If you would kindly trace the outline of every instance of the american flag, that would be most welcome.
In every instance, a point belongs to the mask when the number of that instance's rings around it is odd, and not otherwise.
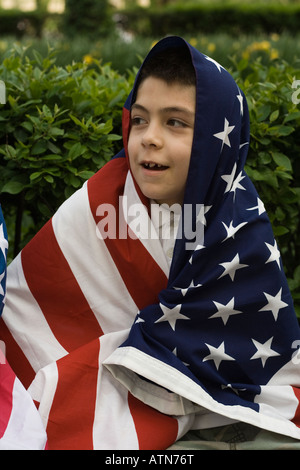
[[[0,450],[27,450],[31,449],[41,450],[45,448],[47,440],[45,431],[40,417],[31,397],[14,373],[7,362],[5,354],[5,343],[0,341]],[[8,245],[7,238],[7,234],[2,212],[0,206],[0,316],[5,302],[6,282],[6,258]]]
[[[242,421],[278,433],[300,439],[299,421],[300,375],[297,353],[300,342],[300,333],[277,245],[263,204],[244,170],[249,144],[249,119],[245,97],[228,72],[215,61],[200,53],[180,38],[170,37],[159,42],[149,54],[154,54],[161,49],[184,44],[190,52],[197,76],[197,101],[194,140],[182,214],[182,226],[187,217],[187,207],[203,208],[198,215],[195,209],[191,222],[194,231],[203,234],[191,247],[185,236],[177,238],[170,271],[158,237],[142,237],[136,226],[129,226],[120,201],[125,196],[129,206],[139,204],[143,209],[139,219],[149,226],[149,203],[140,192],[130,173],[126,149],[129,127],[131,95],[125,104],[123,118],[124,148],[77,192],[61,206],[54,216],[23,250],[8,269],[7,296],[1,331],[11,366],[35,401],[47,432],[49,449],[166,449],[189,430],[211,427],[235,421]],[[116,209],[115,230],[124,235],[124,226],[128,236],[103,237],[103,228],[108,215],[103,213],[103,204]]]

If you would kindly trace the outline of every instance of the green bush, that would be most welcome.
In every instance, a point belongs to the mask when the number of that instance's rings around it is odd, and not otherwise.
[[[108,0],[65,0],[65,10],[63,16],[63,31],[65,35],[73,38],[82,35],[92,38],[102,36],[110,32],[113,26],[112,15],[112,8],[110,5]]]
[[[77,189],[88,178],[117,152],[121,145],[121,114],[122,106],[130,90],[130,80],[118,74],[108,65],[102,65],[94,59],[92,64],[77,63],[63,67],[56,67],[53,52],[44,58],[35,52],[35,59],[29,59],[24,49],[17,46],[14,51],[9,52],[0,67],[0,76],[6,86],[6,105],[0,105],[0,183],[1,201],[6,220],[11,229],[12,219],[17,218],[15,240],[10,229],[11,245],[10,257],[14,255],[55,211],[59,205]]]
[[[38,10],[25,12],[20,10],[15,9],[5,10],[0,8],[0,30],[1,36],[9,34],[15,35],[18,39],[25,35],[37,36],[40,37],[46,20],[49,16],[57,17],[57,15],[50,15],[46,12]]]
[[[121,118],[122,106],[133,84],[134,72],[122,76],[108,65],[103,65],[90,57],[91,64],[77,63],[59,67],[55,65],[55,54],[51,51],[45,58],[35,52],[35,58],[28,58],[26,50],[17,47],[14,52],[9,52],[0,67],[0,78],[5,82],[7,103],[0,106],[0,192],[3,209],[10,235],[10,259],[56,211],[59,205],[121,148]],[[300,246],[300,189],[297,185],[300,180],[300,136],[297,130],[300,125],[300,94],[293,86],[300,77],[300,71],[282,61],[274,61],[265,66],[259,59],[251,62],[246,58],[232,63],[231,72],[248,99],[251,124],[251,145],[246,170],[256,186],[269,214],[281,250],[286,271],[298,314],[300,317],[300,263],[297,257]],[[14,225],[16,234],[13,240]]]
[[[273,3],[269,4],[255,3],[235,3],[215,2],[209,3],[179,2],[157,7],[136,7],[124,10],[119,15],[119,19],[125,30],[142,35],[158,37],[173,34],[195,34],[227,33],[237,36],[244,34],[272,33],[286,31],[296,34],[299,30],[300,8],[299,3],[283,4]]]

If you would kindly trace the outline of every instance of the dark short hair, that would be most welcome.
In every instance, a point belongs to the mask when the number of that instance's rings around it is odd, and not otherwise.
[[[138,87],[147,77],[153,77],[161,79],[170,84],[177,83],[188,86],[196,86],[196,78],[195,71],[189,51],[186,47],[173,47],[165,50],[154,55],[147,60],[141,69],[137,85]]]

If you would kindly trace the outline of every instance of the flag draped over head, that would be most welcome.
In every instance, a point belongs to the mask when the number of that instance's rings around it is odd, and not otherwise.
[[[191,429],[205,428],[240,421],[299,439],[300,372],[296,353],[300,335],[278,248],[263,204],[244,170],[249,143],[249,120],[245,97],[228,72],[214,60],[200,53],[179,37],[170,37],[158,42],[146,59],[170,47],[184,46],[194,65],[197,81],[195,129],[185,196],[172,262],[170,267],[150,215],[150,203],[141,193],[130,172],[127,149],[132,93],[125,104],[123,118],[124,149],[88,181],[84,186],[62,205],[55,215],[25,248],[9,267],[7,297],[1,330],[12,366],[36,402],[47,432],[50,449],[165,449]]]
[[[41,450],[45,448],[46,444],[46,434],[40,417],[31,397],[20,382],[8,364],[5,355],[6,344],[0,340],[0,450],[11,450],[15,449],[24,450],[32,449]],[[0,206],[0,316],[5,302],[6,284],[6,258],[8,245],[6,228],[2,212]]]
[[[2,313],[5,301],[6,285],[6,258],[8,246],[7,236],[7,232],[2,212],[0,205],[0,316]]]

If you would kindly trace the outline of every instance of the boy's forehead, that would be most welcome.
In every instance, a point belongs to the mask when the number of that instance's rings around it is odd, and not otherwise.
[[[186,85],[176,82],[169,83],[159,78],[150,76],[143,81],[138,87],[134,104],[141,104],[146,103],[151,104],[158,101],[162,107],[179,108],[183,106],[194,112],[196,104],[196,88],[192,85]]]

